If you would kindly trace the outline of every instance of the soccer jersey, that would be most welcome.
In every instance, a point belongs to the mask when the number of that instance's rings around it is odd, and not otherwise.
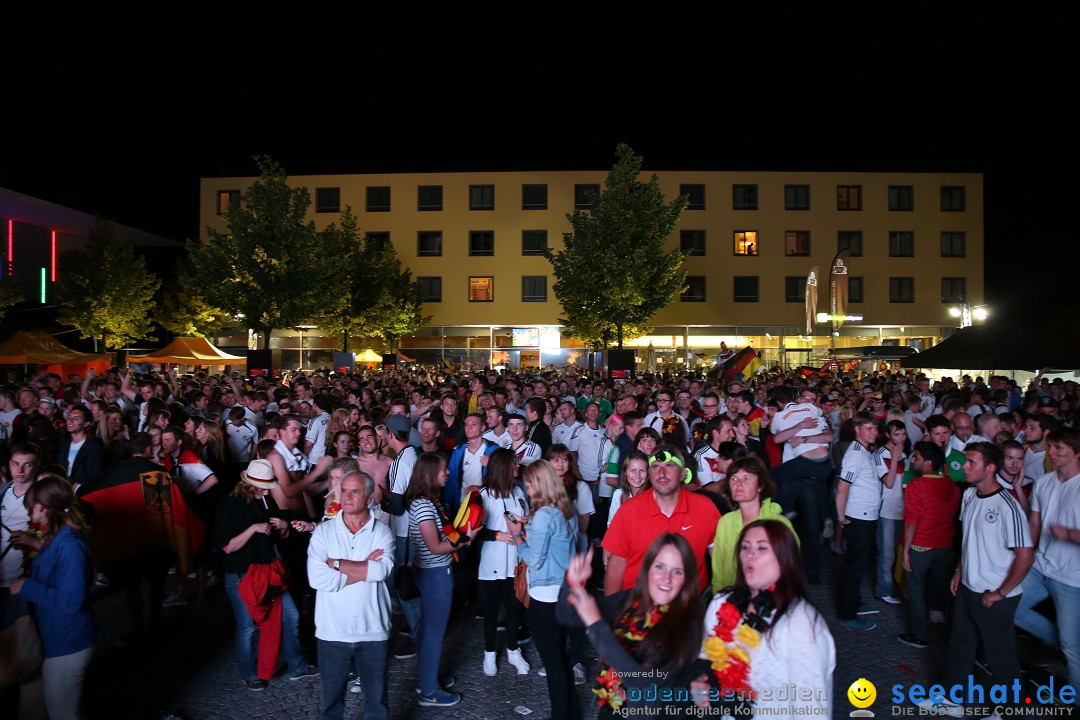
[[[849,446],[842,460],[840,479],[850,485],[845,511],[846,517],[862,520],[876,521],[880,512],[882,486],[876,471],[873,457],[866,447],[857,441],[853,441]]]
[[[961,502],[960,517],[963,528],[962,563],[962,582],[971,592],[980,593],[997,590],[1005,579],[1015,556],[1014,549],[1020,547],[1031,547],[1032,543],[1025,515],[1017,502],[1004,488],[999,487],[992,493],[982,497],[974,487],[965,492]],[[1017,584],[1006,597],[1018,596],[1022,591],[1021,584]]]
[[[828,426],[819,408],[811,403],[789,403],[783,410],[777,413],[773,419],[771,433],[778,434],[789,429],[809,418],[817,422],[814,428],[803,429],[796,432],[796,436],[807,437],[817,435],[827,430]],[[788,443],[784,443],[783,450],[783,462],[789,461],[809,451],[829,446],[827,443],[817,443],[805,442],[795,447]]]
[[[899,520],[903,519],[904,498],[903,493],[903,478],[906,455],[902,451],[900,457],[896,459],[897,469],[893,486],[889,488],[882,483],[882,503],[880,513],[880,517],[888,519]],[[882,446],[874,454],[875,467],[879,478],[884,479],[893,463],[890,452],[886,446]]]
[[[585,425],[579,421],[568,425],[563,423],[557,423],[552,433],[552,444],[564,444],[570,451],[574,452],[578,451],[579,437]]]
[[[694,456],[697,469],[697,476],[701,487],[724,478],[724,473],[720,473],[718,465],[719,455],[717,451],[713,449],[711,445],[705,445],[698,450]]]

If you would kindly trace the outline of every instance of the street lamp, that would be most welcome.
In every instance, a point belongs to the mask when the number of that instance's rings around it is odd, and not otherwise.
[[[963,303],[959,306],[953,306],[949,307],[949,314],[953,317],[957,317],[961,318],[960,328],[969,327],[973,325],[973,320],[985,321],[989,315],[986,305],[971,305],[967,303]]]
[[[295,327],[299,333],[299,365],[298,370],[303,370],[303,363],[304,355],[303,357],[304,346],[303,342],[304,338],[304,331],[307,330],[315,329],[319,326],[309,325],[299,325]]]

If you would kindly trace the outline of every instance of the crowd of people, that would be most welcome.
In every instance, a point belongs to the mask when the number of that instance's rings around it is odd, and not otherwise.
[[[604,717],[645,705],[676,714],[704,705],[739,718],[766,707],[774,714],[830,713],[837,647],[805,588],[823,583],[823,552],[842,554],[834,608],[844,632],[874,632],[880,607],[860,591],[868,573],[877,603],[906,606],[907,628],[895,642],[927,648],[929,623],[951,622],[947,685],[964,684],[978,660],[997,683],[1020,676],[1013,625],[1063,652],[1071,685],[1080,681],[1080,506],[1080,429],[1072,428],[1076,383],[1041,380],[1024,390],[1005,377],[931,380],[915,373],[761,373],[747,380],[689,373],[610,380],[568,369],[515,373],[409,369],[244,378],[236,374],[137,374],[122,369],[66,379],[47,373],[9,378],[0,391],[0,452],[3,462],[0,596],[7,611],[33,614],[42,643],[42,669],[19,680],[23,716],[79,717],[79,697],[95,639],[91,589],[95,583],[124,590],[132,626],[125,642],[144,642],[168,605],[206,606],[208,589],[222,583],[235,617],[238,678],[254,692],[274,681],[319,677],[322,717],[342,717],[346,692],[362,693],[365,718],[388,718],[387,663],[417,656],[419,705],[442,707],[460,702],[442,643],[454,615],[483,617],[484,675],[499,675],[500,648],[513,675],[545,674],[554,718],[578,717],[585,683]],[[955,715],[964,710],[949,698],[932,698],[931,709]],[[586,641],[601,661],[590,680]],[[804,691],[795,700],[777,693],[792,684]]]

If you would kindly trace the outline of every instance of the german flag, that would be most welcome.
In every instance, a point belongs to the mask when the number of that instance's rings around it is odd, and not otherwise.
[[[739,351],[721,366],[719,376],[725,384],[750,378],[762,365],[757,353],[753,348],[748,346]]]
[[[193,553],[202,545],[205,532],[204,524],[188,505],[179,487],[164,468],[144,470],[131,480],[99,489],[82,496],[96,510],[97,522],[92,549],[95,564],[103,565],[142,556],[165,549],[174,551],[178,558],[178,571],[187,574]]]

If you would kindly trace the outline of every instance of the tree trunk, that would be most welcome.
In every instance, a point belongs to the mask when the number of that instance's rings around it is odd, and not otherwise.
[[[270,346],[271,328],[264,328],[263,337],[263,350],[270,350]]]
[[[342,343],[342,353],[349,353],[349,347],[350,333],[347,329],[343,334]]]
[[[617,331],[617,343],[618,349],[623,350],[623,324],[620,322],[616,323]]]

